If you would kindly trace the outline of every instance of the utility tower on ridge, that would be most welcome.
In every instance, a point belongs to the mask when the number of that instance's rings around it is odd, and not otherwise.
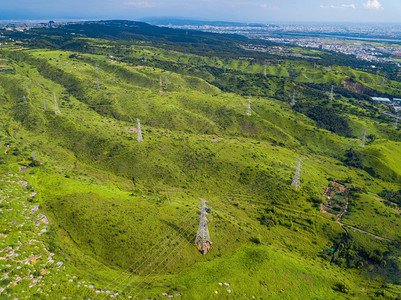
[[[36,157],[34,151],[32,151],[32,159],[35,163],[36,160]]]
[[[43,107],[45,111],[46,109],[46,104],[43,100]]]
[[[27,93],[29,93],[29,89],[28,84],[29,83],[25,82],[26,88]]]
[[[381,84],[383,87],[385,83],[385,76],[383,76]]]
[[[292,182],[292,186],[296,189],[298,189],[300,186],[300,177],[301,165],[301,161],[303,160],[299,159],[298,160],[296,171]]]
[[[137,141],[139,142],[143,142],[143,137],[141,131],[141,126],[140,121],[141,120],[137,119],[137,128],[138,126],[137,130],[138,128]]]
[[[316,70],[316,63],[314,63],[314,68],[313,72],[317,71]]]
[[[54,91],[54,101],[55,113],[56,115],[61,114],[57,101],[56,95]]]
[[[160,95],[163,95],[163,87],[162,80],[162,76],[160,75],[159,87],[159,91]]]
[[[331,86],[331,91],[329,97],[330,100],[334,99],[333,98],[334,85]]]
[[[295,90],[294,88],[292,97],[291,102],[291,106],[294,106],[295,104]]]
[[[144,60],[146,63],[147,59],[147,54],[145,52],[144,56]]]
[[[224,74],[226,74],[226,66],[224,64]]]
[[[247,115],[251,115],[251,97],[249,97],[248,100],[248,105],[246,113]]]
[[[367,129],[364,129],[364,133],[362,139],[360,147],[363,148],[364,148],[365,144],[366,138]]]
[[[166,70],[165,75],[165,87],[167,87],[168,83],[168,75]]]
[[[199,198],[202,201],[200,205],[201,205],[200,214],[200,220],[195,240],[195,244],[198,249],[203,255],[207,254],[207,253],[211,248],[212,243],[210,241],[210,237],[208,229],[208,222],[209,222],[207,218],[208,213],[207,212],[208,207],[206,205],[206,200]]]
[[[397,115],[396,120],[395,118],[395,122],[393,126],[395,128],[399,127],[398,126],[400,115]]]
[[[98,77],[97,80],[97,90],[100,90],[99,81]]]
[[[265,62],[264,67],[264,76],[268,75],[267,74],[267,66]]]
[[[23,102],[26,103],[27,102],[26,97],[27,96],[23,96]]]
[[[98,66],[96,62],[95,66],[96,70],[96,73],[98,73]]]

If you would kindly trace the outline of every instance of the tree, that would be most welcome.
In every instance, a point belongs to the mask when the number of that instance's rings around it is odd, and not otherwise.
[[[358,168],[362,168],[363,166],[363,160],[362,155],[358,152],[351,148],[350,148],[345,155],[346,157],[345,161],[344,161],[346,165]]]

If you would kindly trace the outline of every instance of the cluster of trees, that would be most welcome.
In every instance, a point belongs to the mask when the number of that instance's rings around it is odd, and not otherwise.
[[[381,197],[389,201],[396,203],[401,206],[401,190],[397,191],[395,191],[384,189],[386,190],[384,190],[378,194]]]

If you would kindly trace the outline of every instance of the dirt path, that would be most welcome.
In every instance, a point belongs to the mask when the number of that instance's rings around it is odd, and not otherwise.
[[[346,204],[344,208],[342,211],[339,215],[335,215],[326,211],[324,206],[322,203],[320,206],[320,211],[323,213],[336,217],[336,221],[345,231],[344,227],[346,227],[351,228],[355,230],[369,235],[378,239],[387,241],[392,242],[393,240],[383,237],[379,236],[364,230],[358,228],[354,226],[345,224],[341,222],[340,221],[344,214],[348,211],[349,201],[349,194],[346,199]]]
[[[381,240],[385,240],[390,242],[394,241],[393,240],[379,236],[374,234],[358,228],[354,226],[350,225],[344,224],[338,221],[336,221],[341,227],[345,226],[353,229],[358,231],[369,235]]]

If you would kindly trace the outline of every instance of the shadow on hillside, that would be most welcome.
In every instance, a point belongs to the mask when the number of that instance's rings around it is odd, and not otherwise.
[[[180,238],[184,237],[187,241],[192,242],[196,241],[195,240],[197,229],[197,223],[194,224],[193,227],[188,227],[188,223],[187,222],[181,225],[179,225],[163,220],[162,221],[162,222],[173,229],[177,233]],[[177,237],[173,237],[172,240],[177,241],[179,242],[179,238],[178,240]]]

